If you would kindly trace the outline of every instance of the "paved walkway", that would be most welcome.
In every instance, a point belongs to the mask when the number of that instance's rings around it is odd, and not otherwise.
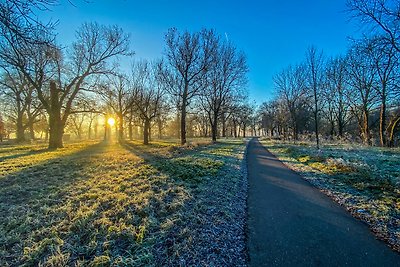
[[[393,251],[382,242],[376,239],[365,224],[355,219],[344,209],[313,187],[294,172],[287,168],[261,145],[256,138],[249,143],[248,158],[249,187],[248,206],[248,244],[250,260],[250,266],[390,266],[400,266],[400,254]]]

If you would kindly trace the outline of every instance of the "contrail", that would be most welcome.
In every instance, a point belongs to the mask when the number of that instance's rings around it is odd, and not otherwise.
[[[229,42],[229,38],[227,33],[225,32],[226,41]]]

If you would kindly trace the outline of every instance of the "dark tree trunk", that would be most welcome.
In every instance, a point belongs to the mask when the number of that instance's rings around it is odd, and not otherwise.
[[[148,120],[144,120],[143,135],[143,141],[144,145],[148,145],[149,143],[150,126],[150,121]]]
[[[63,146],[63,139],[62,141],[63,135],[63,130],[64,126],[59,111],[53,110],[49,115],[49,144],[48,148],[51,149],[55,149],[64,147]]]
[[[212,141],[215,142],[217,141],[217,125],[215,121],[212,125],[211,123],[212,137]]]
[[[31,140],[35,140],[35,136],[34,125],[33,120],[31,120],[28,125],[30,138]]]
[[[218,117],[216,112],[215,111],[211,119],[211,115],[210,117],[211,133],[212,137],[212,141],[215,142],[217,141],[218,124]]]
[[[23,114],[19,113],[18,113],[16,125],[16,136],[17,142],[24,142],[25,140],[25,129],[23,123]]]
[[[148,132],[148,136],[150,143],[152,140],[152,129],[150,121],[149,122]]]
[[[64,123],[61,117],[61,105],[59,101],[59,91],[55,82],[51,80],[50,85],[50,99],[49,122],[49,144],[48,149],[55,149],[63,147],[63,143]]]

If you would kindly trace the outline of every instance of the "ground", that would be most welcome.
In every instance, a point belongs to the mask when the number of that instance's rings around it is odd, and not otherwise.
[[[261,142],[286,165],[300,174],[307,180],[342,205],[356,217],[367,223],[376,235],[390,244],[394,250],[400,251],[400,152],[399,148],[393,149],[343,144],[326,144],[318,151],[313,143],[305,142],[296,144],[287,142],[267,140]]]
[[[126,265],[143,266],[176,265],[245,265],[245,242],[244,237],[246,188],[246,180],[241,169],[245,146],[243,141],[224,140],[216,144],[195,143],[182,147],[173,142],[160,141],[146,147],[137,142],[127,142],[123,145],[92,142],[67,144],[65,148],[55,151],[47,151],[44,145],[0,146],[0,246],[0,266],[33,266],[86,265],[93,266]]]

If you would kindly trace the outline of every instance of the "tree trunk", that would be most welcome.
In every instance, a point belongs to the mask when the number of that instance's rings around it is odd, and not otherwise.
[[[17,142],[24,142],[25,140],[25,130],[23,124],[23,114],[19,113],[18,113],[17,117],[16,128],[16,136]]]
[[[122,114],[118,114],[118,121],[119,119],[118,128],[118,138],[119,142],[122,142],[124,139],[124,129],[123,122],[124,124],[124,119]]]
[[[151,143],[152,140],[152,129],[150,121],[149,120],[148,134],[148,138]]]
[[[318,106],[319,105],[315,104],[315,109],[316,109],[314,113],[315,124],[315,128],[316,144],[318,150],[320,148],[319,131],[319,123],[318,119],[319,121],[318,112]],[[317,101],[317,99],[314,100]]]
[[[49,144],[48,148],[51,149],[63,148],[63,139],[62,141],[64,130],[64,123],[61,118],[61,105],[59,102],[59,91],[55,82],[51,80],[50,85],[50,99],[49,122]]]
[[[369,124],[369,115],[368,110],[364,109],[363,114],[363,132],[364,142],[366,145],[370,145],[370,141]]]
[[[48,148],[51,149],[55,149],[64,147],[63,146],[63,139],[62,141],[63,135],[63,130],[64,126],[62,122],[61,117],[60,110],[52,110],[52,111],[49,115],[49,144]]]
[[[187,144],[186,143],[186,103],[183,103],[181,108],[182,108],[181,112],[180,125],[180,131],[181,145]]]
[[[386,144],[386,136],[385,132],[386,128],[386,101],[385,97],[383,97],[380,109],[380,115],[379,126],[380,144],[381,146],[385,146]]]
[[[88,130],[88,138],[90,141],[91,137],[92,127],[93,119],[91,119],[89,123]]]
[[[149,143],[149,135],[150,125],[150,121],[148,120],[144,120],[143,135],[143,141],[144,145],[148,145]]]
[[[209,118],[210,118],[211,132],[212,137],[212,141],[215,142],[217,141],[218,122],[218,117],[216,112],[214,112],[211,119],[211,115]]]
[[[128,125],[129,140],[133,140],[133,126],[131,118]]]
[[[222,137],[224,137],[225,139],[226,135],[226,117],[224,112],[222,115]]]
[[[397,127],[400,122],[400,116],[398,116],[391,124],[389,135],[389,146],[392,147],[394,146],[394,134]]]
[[[160,117],[157,118],[158,130],[158,138],[161,139],[162,139],[162,121]]]

